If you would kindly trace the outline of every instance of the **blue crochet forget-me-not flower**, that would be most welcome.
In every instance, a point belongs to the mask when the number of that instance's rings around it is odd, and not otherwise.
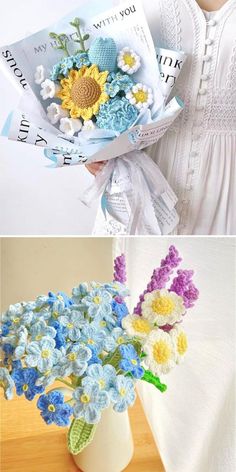
[[[82,329],[80,342],[83,343],[96,350],[98,354],[103,350],[105,344],[106,332],[102,330],[98,331],[94,326],[88,325]]]
[[[65,315],[60,316],[58,320],[60,322],[62,326],[66,327],[67,331],[67,337],[72,341],[76,341],[80,338],[81,334],[81,329],[86,326],[88,322],[84,317],[82,313],[76,311],[73,311],[69,312]]]
[[[70,417],[73,411],[70,405],[64,403],[64,397],[62,393],[58,391],[53,391],[46,395],[46,394],[40,396],[37,402],[37,406],[41,411],[41,415],[44,420],[48,425],[54,423],[60,426],[65,426],[69,425],[70,421]]]
[[[15,386],[14,382],[11,376],[6,368],[0,367],[0,385],[4,390],[4,395],[7,400],[9,400],[13,398],[13,390]]]
[[[130,406],[134,404],[136,396],[135,393],[133,381],[131,378],[126,377],[123,375],[118,375],[114,381],[111,389],[110,390],[110,397],[113,404],[114,404],[113,409],[117,412],[122,412],[126,410]]]
[[[117,318],[117,324],[120,328],[122,320],[129,312],[126,304],[123,302],[120,303],[120,301],[113,300],[112,305],[112,309],[115,314],[116,314]]]
[[[73,57],[74,61],[74,65],[79,69],[85,66],[89,67],[91,64],[87,53],[79,53]]]
[[[44,320],[39,320],[31,326],[30,331],[32,341],[36,340],[37,341],[41,340],[44,336],[49,336],[47,337],[55,338],[56,334],[56,331],[53,327],[49,326],[48,325]]]
[[[43,392],[44,388],[42,386],[38,386],[37,387],[36,382],[39,376],[38,372],[33,368],[22,368],[18,369],[14,369],[12,373],[12,377],[15,383],[16,389],[16,393],[20,396],[24,394],[27,399],[29,400],[33,400],[34,396],[38,394]]]
[[[87,385],[83,387],[79,387],[74,391],[73,396],[75,402],[73,411],[75,418],[83,418],[86,422],[90,424],[94,424],[98,423],[101,417],[101,411],[109,406],[110,402],[108,392],[101,390],[97,384],[92,385]]]
[[[94,364],[89,366],[86,372],[86,377],[84,377],[82,381],[82,385],[83,387],[95,385],[98,385],[100,390],[104,390],[109,392],[110,389],[113,384],[113,382],[116,377],[116,372],[115,368],[111,365],[107,364],[107,365],[102,366],[98,364]]]
[[[111,294],[107,291],[101,288],[94,288],[88,295],[82,299],[82,303],[87,307],[89,316],[93,319],[96,315],[102,318],[105,316],[113,314],[112,313],[111,305],[112,299]]]
[[[119,351],[120,353],[122,358],[119,364],[119,367],[123,370],[127,372],[129,372],[136,378],[140,378],[142,377],[144,373],[144,369],[141,367],[140,363],[140,359],[133,345],[129,344],[124,344],[119,347]]]
[[[60,377],[66,377],[72,374],[79,376],[83,375],[86,370],[88,366],[88,362],[92,356],[91,350],[86,346],[79,344],[75,344],[70,348],[65,357],[61,360],[60,365]]]
[[[26,365],[29,367],[37,367],[40,372],[44,372],[52,369],[53,366],[58,362],[62,355],[62,354],[59,350],[55,348],[55,340],[51,338],[45,337],[38,342],[36,341],[30,342],[26,348],[27,354],[25,358]]]
[[[105,86],[105,92],[112,98],[114,98],[117,94],[121,92],[126,93],[133,87],[134,83],[131,77],[125,74],[122,74],[118,72],[117,74],[113,74],[109,79],[109,81]]]
[[[120,98],[116,97],[101,105],[100,108],[99,114],[97,115],[97,119],[96,123],[99,128],[112,130],[116,132],[122,133],[128,129],[133,125],[137,118],[139,114],[137,108],[130,103],[125,97]]]

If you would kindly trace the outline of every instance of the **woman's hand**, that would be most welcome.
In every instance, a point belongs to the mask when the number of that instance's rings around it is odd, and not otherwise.
[[[100,162],[96,162],[89,164],[87,164],[86,167],[91,174],[95,176],[97,175],[99,171],[101,171],[106,164],[106,161],[98,161]]]

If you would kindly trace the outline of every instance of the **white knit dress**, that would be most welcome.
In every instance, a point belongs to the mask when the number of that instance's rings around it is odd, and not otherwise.
[[[210,14],[203,12],[195,0],[154,0],[150,2],[143,2],[155,44],[161,47],[184,51],[187,55],[187,60],[172,94],[181,96],[185,104],[185,109],[162,139],[148,151],[152,158],[158,165],[179,198],[177,209],[181,220],[174,234],[195,235],[219,234],[224,235],[236,234],[236,0],[230,0],[219,10]],[[99,210],[95,227],[95,234],[118,234],[123,229],[111,219],[106,222],[101,211]]]

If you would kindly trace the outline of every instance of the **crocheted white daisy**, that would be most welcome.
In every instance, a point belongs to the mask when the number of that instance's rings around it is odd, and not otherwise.
[[[185,312],[185,309],[182,297],[178,296],[175,292],[170,292],[165,289],[160,290],[154,290],[153,292],[145,294],[144,301],[141,306],[142,316],[154,323],[158,326],[163,326],[167,324],[173,325],[176,322],[181,320],[182,316]]]
[[[158,329],[151,332],[143,346],[143,351],[148,355],[144,358],[143,363],[145,367],[157,376],[168,373],[175,365],[175,347],[173,339],[169,334],[165,332],[160,329]]]
[[[130,75],[135,74],[133,73],[137,72],[141,65],[141,61],[139,56],[132,49],[128,47],[125,47],[119,52],[117,62],[119,68],[124,72]]]
[[[176,363],[180,363],[183,359],[184,358],[188,348],[188,341],[187,336],[185,332],[181,327],[182,326],[178,325],[173,329],[171,330],[170,334],[174,342],[175,348]]]
[[[153,94],[152,89],[147,86],[140,83],[139,83],[135,85],[134,85],[130,91],[126,93],[126,97],[132,105],[133,105],[139,110],[147,108],[151,106],[153,102]]]
[[[128,335],[132,336],[136,336],[142,339],[146,339],[147,337],[150,333],[153,328],[153,323],[152,323],[148,320],[138,315],[128,315],[122,319],[122,326],[126,331]]]

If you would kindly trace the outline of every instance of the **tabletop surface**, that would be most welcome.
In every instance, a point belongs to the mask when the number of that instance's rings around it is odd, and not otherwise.
[[[16,397],[12,400],[7,402],[4,398],[1,391],[1,472],[79,472],[66,448],[66,429],[57,427],[56,425],[47,426],[42,420],[36,407],[34,399],[32,402],[25,401],[24,397]],[[140,400],[137,399],[134,407],[129,410],[130,417],[134,440],[135,448],[133,459],[129,465],[125,470],[127,472],[164,472],[163,466],[142,408]]]

